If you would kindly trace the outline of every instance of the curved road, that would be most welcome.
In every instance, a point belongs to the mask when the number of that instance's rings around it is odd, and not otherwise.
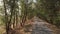
[[[34,20],[32,28],[33,28],[32,31],[32,33],[30,34],[53,34],[53,31],[49,28],[46,26],[46,22],[43,21],[36,17],[35,16]]]

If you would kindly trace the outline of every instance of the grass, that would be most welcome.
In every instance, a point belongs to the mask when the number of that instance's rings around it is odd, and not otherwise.
[[[0,34],[3,34],[5,31],[5,29],[3,25],[1,25],[0,28]]]
[[[3,17],[0,16],[0,34],[3,34],[5,32],[5,28],[4,24],[2,20]]]

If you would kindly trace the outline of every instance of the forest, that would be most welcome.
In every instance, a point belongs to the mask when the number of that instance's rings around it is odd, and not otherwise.
[[[60,0],[0,0],[0,29],[1,31],[0,31],[0,34],[37,34],[37,33],[34,33],[36,31],[39,32],[38,34],[52,34],[52,33],[49,32],[49,33],[44,33],[44,32],[40,33],[40,31],[37,31],[40,30],[40,29],[38,29],[40,27],[41,28],[41,30],[45,30],[43,29],[44,26],[43,26],[45,24],[46,25],[46,29],[48,29],[48,31],[51,31],[49,29],[52,29],[53,30],[53,32],[55,32],[55,29],[57,33],[53,33],[53,34],[60,34],[59,30],[60,31]],[[33,27],[37,28],[35,31]],[[44,24],[41,23],[44,23]],[[41,22],[41,21],[43,21]],[[38,26],[40,26],[38,27]],[[45,23],[46,22],[46,23]],[[34,24],[35,23],[35,24]],[[37,24],[37,25],[36,25]],[[39,24],[39,25],[38,24]],[[47,24],[47,25],[46,25]],[[42,27],[41,27],[42,26]]]

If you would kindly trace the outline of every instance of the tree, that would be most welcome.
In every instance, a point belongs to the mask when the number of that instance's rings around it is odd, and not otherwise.
[[[15,28],[17,26],[17,22],[18,22],[17,20],[18,20],[18,12],[20,11],[18,10],[18,6],[16,2],[18,2],[18,0],[3,0],[4,3],[4,10],[5,10],[5,23],[6,23],[6,32],[7,32],[7,34],[11,33],[9,31],[11,30],[11,26],[13,22],[13,28]],[[12,22],[12,20],[14,21]],[[16,25],[14,25],[15,23]],[[14,19],[14,20],[13,19]]]

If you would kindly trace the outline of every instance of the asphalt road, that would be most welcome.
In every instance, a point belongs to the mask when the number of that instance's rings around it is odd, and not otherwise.
[[[53,31],[49,28],[46,26],[46,23],[38,18],[36,18],[35,16],[34,21],[32,28],[34,28],[32,30],[32,34],[53,34]],[[40,20],[40,21],[39,22],[39,20]]]

